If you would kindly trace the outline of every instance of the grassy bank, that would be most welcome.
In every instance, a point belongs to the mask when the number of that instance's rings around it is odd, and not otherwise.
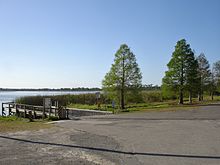
[[[18,118],[13,116],[7,117],[1,117],[0,115],[0,133],[9,132],[26,131],[38,130],[43,129],[51,128],[52,126],[48,124],[46,124],[46,121],[38,120],[37,120],[34,122],[29,122],[29,120],[28,119]]]
[[[114,107],[113,109],[111,104],[112,100],[107,98],[105,95],[101,94],[101,97],[99,101],[101,104],[99,108],[97,104],[96,94],[86,94],[72,95],[68,95],[48,96],[38,96],[22,97],[16,100],[17,104],[18,103],[33,105],[42,105],[44,97],[49,97],[54,101],[59,101],[59,105],[66,106],[70,108],[87,109],[95,110],[110,111],[117,111],[117,109],[119,109],[118,103],[116,103],[115,109]],[[185,104],[184,105],[180,105],[178,104],[178,100],[167,100],[162,97],[162,94],[160,90],[156,90],[154,91],[142,91],[138,97],[127,97],[126,104],[126,110],[129,111],[139,111],[152,109],[159,110],[157,109],[173,108],[178,107],[180,110],[180,107],[183,108],[202,105],[207,104],[218,101],[220,101],[220,96],[215,96],[213,101],[212,101],[210,96],[206,95],[204,97],[204,101],[199,103],[197,98],[193,98],[193,104],[189,104],[188,102],[188,98],[185,98],[184,102]]]
[[[156,103],[144,103],[130,104],[126,106],[126,111],[130,111],[128,112],[135,111],[139,111],[151,109],[158,109],[174,107],[179,107],[179,105],[177,104],[172,104],[168,102],[158,102]],[[101,105],[99,109],[97,105],[93,105],[77,104],[71,104],[67,107],[71,108],[86,109],[96,110],[109,111],[119,111],[119,106],[116,106],[114,109],[110,104],[104,105],[106,104]]]
[[[143,103],[139,103],[127,104],[126,107],[126,111],[130,112],[135,111],[139,111],[158,110],[175,110],[180,109],[178,110],[187,109],[191,109],[195,107],[201,106],[217,102],[218,101],[220,101],[220,96],[216,97],[215,98],[213,101],[211,100],[209,100],[208,96],[205,101],[200,102],[196,100],[198,99],[194,99],[193,104],[191,104],[187,103],[187,100],[185,100],[185,104],[181,105],[179,105],[177,100],[171,100],[156,102]],[[120,106],[116,106],[114,110],[114,108],[112,108],[111,104],[101,104],[100,108],[96,105],[80,104],[71,104],[67,106],[71,108],[88,109],[94,110],[111,111],[118,111],[119,107]]]
[[[87,93],[89,94],[79,94],[75,95],[71,94],[62,95],[46,96],[29,96],[21,97],[17,99],[16,98],[16,102],[22,104],[35,105],[42,106],[43,104],[43,99],[48,97],[52,99],[52,102],[57,101],[59,102],[59,105],[66,106],[72,104],[84,104],[93,105],[95,104],[97,100],[96,98],[96,94],[91,94]],[[102,102],[106,102],[106,101],[103,95],[101,95],[101,100]]]

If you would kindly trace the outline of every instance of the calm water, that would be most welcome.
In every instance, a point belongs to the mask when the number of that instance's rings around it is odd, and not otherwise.
[[[96,93],[93,91],[68,91],[70,92],[66,91],[12,91],[8,92],[9,91],[5,92],[0,92],[0,116],[2,112],[1,109],[2,108],[1,105],[2,102],[11,102],[16,100],[14,99],[24,96],[40,96],[38,95],[44,96],[44,95],[48,96],[57,95],[70,94],[74,94],[91,93]]]

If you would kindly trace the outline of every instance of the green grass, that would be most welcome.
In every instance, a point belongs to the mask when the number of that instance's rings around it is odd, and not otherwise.
[[[209,99],[211,98],[209,97],[204,97],[204,101],[200,102],[195,98],[193,99],[193,103],[191,104],[190,105],[187,98],[186,98],[183,106],[178,104],[178,100],[172,100],[160,102],[141,103],[134,104],[130,104],[126,105],[126,109],[125,112],[142,111],[164,111],[171,110],[169,111],[180,110],[185,110],[194,108],[200,106],[205,105],[219,101],[220,101],[220,96],[215,96],[213,101]],[[94,110],[111,111],[120,112],[119,108],[113,109],[110,104],[105,105],[103,103],[99,109],[97,105],[78,104],[71,104],[67,107],[73,108],[86,109]]]
[[[5,132],[9,132],[26,131],[30,131],[35,130],[46,129],[52,127],[51,125],[47,124],[46,125],[46,121],[40,120],[36,120],[33,122],[29,122],[29,120],[28,119],[20,118],[14,117],[16,116],[4,117],[0,116],[0,133]]]
[[[108,111],[112,111],[113,109],[110,104],[106,105],[108,104],[101,104],[101,105],[99,108],[98,105],[94,105],[82,104],[71,104],[66,107],[70,108],[74,108],[83,109],[95,110]]]
[[[50,121],[58,121],[59,119],[59,117],[55,116],[50,116],[45,120]]]
[[[160,102],[156,103],[144,103],[132,104],[126,105],[126,111],[139,111],[148,109],[163,108],[171,107],[171,104],[173,104],[173,102]],[[94,110],[109,111],[113,112],[114,111],[118,111],[116,112],[120,111],[118,106],[116,106],[115,110],[110,104],[104,105],[106,104],[101,105],[101,106],[99,109],[97,105],[93,105],[79,104],[71,104],[67,107],[71,108],[86,109]]]
[[[0,116],[0,121],[13,121],[24,120],[22,118],[18,118],[14,116],[4,117],[5,116]]]

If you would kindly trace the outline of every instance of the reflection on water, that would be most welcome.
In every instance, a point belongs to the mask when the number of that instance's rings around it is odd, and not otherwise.
[[[39,96],[39,95],[43,96],[47,95],[46,96],[58,95],[69,94],[74,94],[91,93],[96,93],[93,91],[9,91],[3,92],[4,91],[0,92],[0,114],[1,116],[2,110],[2,106],[1,108],[2,104],[1,103],[6,102],[11,102],[16,100],[14,99],[24,96]]]

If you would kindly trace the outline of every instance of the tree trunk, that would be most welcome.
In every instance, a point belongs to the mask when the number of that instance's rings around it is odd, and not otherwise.
[[[201,97],[201,93],[199,92],[198,96],[198,100],[201,101],[202,101]]]
[[[200,101],[203,101],[203,94],[201,92],[198,97],[199,102]]]
[[[192,104],[192,92],[190,90],[189,95],[189,103]]]
[[[122,87],[121,92],[121,109],[125,109],[124,102],[124,89]]]
[[[203,101],[203,86],[201,86],[200,96],[201,94],[200,98],[201,96],[201,101]]]
[[[181,69],[181,74],[180,83],[180,87],[179,100],[179,104],[183,104],[183,92],[184,78],[184,73],[183,66],[183,62],[182,60]]]
[[[213,94],[213,90],[211,93],[211,100],[214,100]]]
[[[180,89],[179,100],[179,104],[183,104],[183,89]]]
[[[125,106],[124,103],[125,105],[124,101],[125,103],[124,98],[125,83],[125,60],[123,55],[122,66],[122,77],[121,92],[121,108],[122,110],[125,109]]]

